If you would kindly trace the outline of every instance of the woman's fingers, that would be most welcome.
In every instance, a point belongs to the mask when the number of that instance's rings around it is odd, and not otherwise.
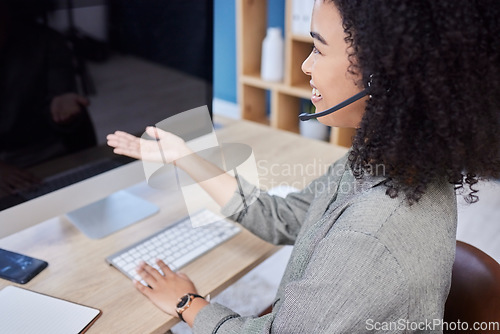
[[[146,132],[152,139],[139,138],[122,131],[117,131],[107,136],[107,141],[108,145],[114,148],[114,153],[128,156],[132,158],[165,163],[169,163],[178,158],[190,152],[182,139],[176,135],[154,127],[147,127]]]
[[[175,273],[164,263],[165,262],[157,258],[156,262],[166,277],[173,275],[175,275]]]
[[[157,271],[144,262],[141,262],[137,268],[136,270],[139,276],[149,285],[154,288],[156,286],[157,280],[161,278],[156,275],[154,275],[154,271],[158,272]],[[157,275],[161,276],[159,273]]]
[[[145,262],[141,262],[137,268],[137,272],[148,284],[154,288],[161,280],[167,280],[176,274],[161,260],[157,259],[156,262],[160,268],[161,272]]]
[[[152,289],[144,285],[140,282],[136,280],[134,280],[133,283],[137,290],[138,290],[147,297],[150,298],[152,297],[153,291]]]
[[[118,131],[113,134],[111,134],[107,136],[108,144],[110,144],[110,146],[117,147],[136,147],[140,144],[140,139],[130,134],[124,132]]]
[[[118,131],[113,134],[107,135],[107,144],[111,147],[113,147],[116,154],[125,155],[138,159],[141,159],[141,154],[140,139],[134,136],[124,132]]]
[[[156,269],[148,264],[144,262],[141,262],[137,269],[137,272],[146,283],[153,288],[155,288],[160,284],[162,283],[162,280],[164,280],[168,277],[165,276]]]

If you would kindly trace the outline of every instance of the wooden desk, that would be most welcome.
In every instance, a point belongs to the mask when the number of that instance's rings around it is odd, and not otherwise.
[[[23,287],[39,292],[101,309],[103,313],[87,333],[164,333],[179,321],[162,312],[136,290],[128,279],[114,268],[104,262],[106,257],[162,228],[168,223],[182,217],[184,210],[174,204],[179,194],[156,191],[144,184],[139,184],[130,190],[156,203],[163,208],[159,214],[100,240],[91,240],[84,236],[63,217],[54,218],[0,240],[0,247],[43,259],[49,262],[49,267]],[[297,135],[245,121],[225,122],[225,126],[217,131],[220,141],[246,143],[253,148],[258,167],[261,186],[266,189],[279,185],[290,185],[301,188],[325,171],[327,166],[345,153],[346,149],[329,144],[303,138]],[[193,281],[201,294],[216,295],[275,252],[278,248],[263,241],[245,231],[182,269]],[[0,279],[0,289],[8,285],[16,285]]]

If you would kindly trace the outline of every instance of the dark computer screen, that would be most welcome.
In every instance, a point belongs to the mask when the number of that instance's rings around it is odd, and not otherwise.
[[[2,0],[0,7],[0,211],[130,162],[131,159],[116,156],[106,145],[106,135],[118,129],[140,135],[148,125],[153,125],[171,116],[187,110],[206,105],[211,113],[213,72],[213,1],[185,0],[58,0]]]

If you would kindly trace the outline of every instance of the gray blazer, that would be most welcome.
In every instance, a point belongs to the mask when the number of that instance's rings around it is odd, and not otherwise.
[[[294,244],[294,248],[275,299],[272,313],[258,318],[242,317],[224,306],[214,303],[202,309],[196,318],[193,333],[418,333],[442,333],[442,328],[439,324],[443,316],[443,309],[449,290],[455,251],[456,223],[456,196],[452,185],[444,181],[431,184],[419,202],[409,207],[403,195],[393,199],[386,195],[382,177],[366,176],[357,181],[348,166],[347,155],[330,167],[327,173],[313,182],[300,192],[289,194],[285,199],[268,195],[242,180],[244,193],[251,204],[246,211],[241,211],[240,193],[235,194],[223,211],[227,213],[238,212],[233,218],[259,237],[275,244]]]

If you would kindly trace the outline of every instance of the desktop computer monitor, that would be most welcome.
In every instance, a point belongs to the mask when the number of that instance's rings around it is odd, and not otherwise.
[[[106,135],[119,129],[140,136],[146,127],[185,111],[207,105],[211,117],[213,70],[213,1],[184,0],[178,1],[144,0],[7,0],[0,3],[0,36],[8,36],[0,39],[0,238],[53,217],[83,208],[145,179],[142,163],[128,158],[116,156],[106,144]],[[146,205],[146,212],[152,213],[155,209]]]

